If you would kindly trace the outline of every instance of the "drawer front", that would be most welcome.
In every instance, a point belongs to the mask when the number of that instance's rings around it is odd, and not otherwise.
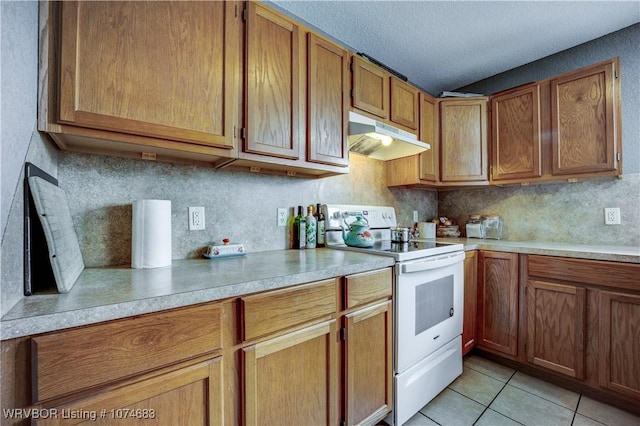
[[[391,297],[392,293],[392,268],[386,268],[388,269],[357,274],[346,277],[344,283],[344,295],[343,308],[348,309],[363,304],[377,300]]]
[[[328,318],[336,312],[336,278],[316,282],[285,289],[272,291],[240,298],[241,319],[240,330],[240,339],[244,341],[259,337],[282,330],[310,321],[324,317]]]
[[[221,348],[221,310],[219,304],[209,304],[172,311],[157,313],[38,336],[32,339],[32,356],[34,380],[34,401],[41,401],[148,371],[217,350]]]
[[[610,287],[619,288],[635,291],[640,291],[640,284],[638,278],[640,274],[640,264],[593,260],[555,257],[535,255],[528,255],[528,275],[538,277]]]

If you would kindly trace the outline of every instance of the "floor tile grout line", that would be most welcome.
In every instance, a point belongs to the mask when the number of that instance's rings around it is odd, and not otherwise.
[[[514,374],[513,372],[510,377],[506,382],[501,379],[486,373],[479,370],[475,369],[472,367],[467,365],[466,367],[478,373],[486,376],[503,383],[507,383],[510,379],[518,370],[514,370]]]
[[[572,410],[572,409],[558,403],[545,397],[529,391],[518,386],[511,384],[509,385],[524,392],[542,399],[564,409],[575,412],[577,410],[577,406],[576,404],[576,408]],[[562,389],[566,389],[556,385],[554,385]],[[554,384],[548,382],[544,382],[552,385]],[[581,396],[580,392],[579,394],[578,392],[579,397]],[[507,384],[509,384],[508,381]]]
[[[577,413],[577,410],[580,404],[581,398],[582,398],[582,394],[579,394],[578,402],[575,409],[571,423],[572,426],[574,424]]]
[[[516,374],[517,370],[514,370],[514,371],[509,378],[503,385],[499,392],[498,392],[484,409],[478,418],[473,422],[472,426],[474,426],[489,408],[491,405],[497,398],[507,385],[511,378]],[[521,424],[521,423],[497,411],[495,412],[514,421]]]

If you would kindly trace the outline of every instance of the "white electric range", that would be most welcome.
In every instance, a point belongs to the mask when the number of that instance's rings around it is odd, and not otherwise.
[[[387,418],[387,422],[400,425],[409,419],[462,373],[463,272],[464,249],[462,244],[437,242],[436,240],[418,239],[400,243],[391,241],[391,230],[398,226],[394,208],[385,206],[342,205],[328,204],[322,206],[325,218],[327,248],[360,252],[392,257],[396,260],[393,297],[394,315],[394,410]],[[366,218],[370,227],[368,231],[376,239],[372,247],[353,247],[345,244],[343,238],[343,226],[347,233],[350,225],[358,216]]]

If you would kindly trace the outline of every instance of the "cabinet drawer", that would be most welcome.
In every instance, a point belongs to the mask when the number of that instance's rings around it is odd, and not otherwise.
[[[157,313],[38,336],[32,339],[32,356],[34,380],[34,401],[40,401],[148,371],[217,350],[221,348],[221,334],[220,330],[221,310],[219,304],[208,304],[171,311]]]
[[[574,259],[535,255],[528,255],[528,275],[538,277],[610,287],[625,289],[635,291],[640,291],[640,285],[638,279],[640,275],[640,264],[580,259]]]
[[[336,312],[336,279],[330,279],[285,289],[272,291],[240,298],[240,310],[241,314],[240,329],[240,339],[244,341],[259,337],[322,317],[329,317]]]
[[[347,309],[383,298],[389,298],[392,294],[392,269],[388,268],[383,270],[361,273],[345,277],[344,288],[344,295],[343,308]]]

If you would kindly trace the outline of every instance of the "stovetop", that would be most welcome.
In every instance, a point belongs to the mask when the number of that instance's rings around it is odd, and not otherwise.
[[[324,204],[323,207],[326,220],[326,243],[328,247],[343,250],[369,253],[394,257],[396,261],[404,261],[417,259],[463,250],[463,244],[438,242],[433,239],[417,239],[404,243],[398,243],[391,241],[391,229],[398,226],[394,208],[386,206],[339,205]],[[342,236],[342,227],[356,220],[356,215],[366,218],[370,227],[370,232],[376,241],[373,247],[368,248],[345,246]]]

